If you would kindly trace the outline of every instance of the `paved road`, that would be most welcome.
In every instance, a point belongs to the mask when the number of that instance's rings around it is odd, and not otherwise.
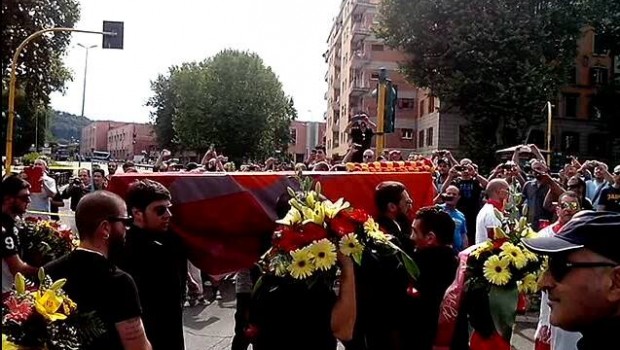
[[[222,300],[214,302],[208,306],[200,305],[185,308],[184,322],[186,345],[186,350],[219,350],[230,349],[234,328],[235,297],[234,292],[234,287],[231,282],[225,282],[220,288],[222,295]],[[513,336],[513,348],[516,350],[533,350],[534,346],[533,341],[537,319],[534,314],[526,316],[519,316],[518,323]],[[210,290],[206,288],[207,295],[210,296]]]

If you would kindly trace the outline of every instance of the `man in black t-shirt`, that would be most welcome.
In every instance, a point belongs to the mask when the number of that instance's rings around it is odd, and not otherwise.
[[[30,184],[16,175],[12,175],[5,178],[2,182],[2,239],[0,247],[2,260],[2,294],[3,298],[11,292],[14,280],[14,276],[19,272],[27,276],[36,274],[37,269],[29,265],[22,260],[21,255],[18,224],[19,217],[25,213],[30,201]]]
[[[361,163],[363,160],[363,156],[364,151],[371,148],[374,132],[372,128],[377,127],[369,118],[366,114],[360,114],[352,117],[344,132],[350,132],[351,138],[355,151],[352,157],[353,162]]]
[[[615,167],[613,174],[614,183],[612,185],[605,188],[601,191],[598,207],[602,210],[616,212],[620,212],[620,165]]]
[[[132,225],[127,234],[127,239],[120,266],[132,276],[136,283],[144,312],[143,317],[146,332],[154,350],[184,350],[183,307],[187,273],[187,253],[178,236],[169,231],[169,226],[172,215],[170,209],[172,205],[170,192],[159,182],[144,179],[136,181],[129,186],[126,196],[127,207],[133,219]]]
[[[76,302],[80,313],[88,313],[93,312],[93,316],[103,322],[105,333],[80,349],[84,350],[115,350],[130,349],[149,350],[151,347],[145,333],[141,317],[141,308],[137,290],[133,279],[125,272],[116,267],[112,259],[123,246],[125,238],[125,229],[129,219],[124,201],[118,195],[105,191],[97,191],[83,197],[77,206],[75,218],[81,241],[80,246],[71,253],[46,265],[45,270],[54,280],[66,278],[65,291],[72,300]]]

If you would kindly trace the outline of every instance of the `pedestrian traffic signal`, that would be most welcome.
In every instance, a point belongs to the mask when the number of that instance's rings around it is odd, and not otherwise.
[[[108,33],[115,33],[113,34],[104,34],[103,38],[102,49],[123,49],[123,42],[124,22],[112,21],[103,21],[103,32]]]

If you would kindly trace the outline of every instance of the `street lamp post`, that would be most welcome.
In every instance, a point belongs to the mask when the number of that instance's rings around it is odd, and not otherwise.
[[[82,100],[81,111],[81,116],[84,117],[85,104],[85,100],[86,86],[87,78],[88,60],[89,50],[98,46],[94,45],[86,46],[80,43],[76,44],[85,49],[85,62],[84,67],[83,88]]]

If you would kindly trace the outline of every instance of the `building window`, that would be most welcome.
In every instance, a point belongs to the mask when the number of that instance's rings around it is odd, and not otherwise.
[[[426,138],[426,145],[428,146],[432,146],[433,144],[433,127],[431,127],[427,129]]]
[[[569,68],[568,77],[568,84],[575,85],[578,83],[578,79],[577,77],[578,71],[576,66],[575,66],[570,69]]]
[[[408,98],[401,98],[403,99],[398,99],[398,108],[401,109],[414,109],[414,99]]]
[[[384,45],[380,44],[372,44],[371,46],[371,50],[374,51],[384,51]]]
[[[371,73],[371,77],[370,80],[379,80],[379,73]]]
[[[562,151],[571,155],[574,154],[578,154],[580,149],[579,144],[579,133],[571,132],[564,132],[562,135]]]
[[[431,114],[431,113],[435,112],[435,100],[434,96],[429,96],[429,98],[428,113]]]
[[[424,130],[420,130],[418,134],[418,146],[419,148],[423,148],[424,146]]]
[[[590,85],[606,85],[608,81],[608,69],[604,67],[593,67],[591,68],[590,69]]]
[[[579,95],[577,94],[564,94],[565,106],[565,117],[573,118],[577,116],[578,102]]]
[[[425,102],[426,102],[425,100],[421,100],[420,102],[419,109],[419,117],[422,117],[424,115],[425,107]]]
[[[292,144],[296,144],[297,142],[297,129],[293,128],[291,128],[290,131],[290,138],[289,143]]]
[[[413,138],[413,129],[401,129],[401,138],[407,140],[412,140]]]
[[[598,55],[605,55],[607,50],[606,49],[604,45],[603,38],[602,36],[595,34],[594,33],[593,44],[593,54]]]
[[[588,137],[588,151],[589,155],[597,157],[604,157],[606,152],[607,146],[607,141],[608,136],[603,134],[590,134]]]

